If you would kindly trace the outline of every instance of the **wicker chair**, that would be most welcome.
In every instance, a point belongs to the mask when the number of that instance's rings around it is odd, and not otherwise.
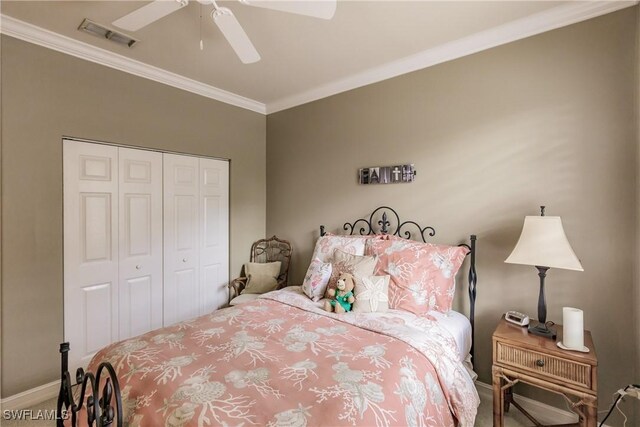
[[[292,248],[290,242],[278,238],[274,236],[268,239],[262,239],[254,242],[251,248],[250,258],[250,262],[263,263],[281,261],[281,266],[280,273],[277,279],[279,289],[287,286],[288,282],[288,275],[292,252]],[[254,294],[241,294],[247,283],[247,278],[243,267],[240,276],[229,283],[229,305],[234,305],[257,298],[260,295]]]

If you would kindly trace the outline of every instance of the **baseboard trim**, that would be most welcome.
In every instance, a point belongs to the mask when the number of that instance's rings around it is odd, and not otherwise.
[[[543,424],[572,423],[577,422],[577,415],[567,410],[563,410],[520,395],[514,394],[519,404],[539,421]],[[476,386],[478,393],[483,400],[491,402],[493,397],[493,386],[476,380]],[[610,427],[605,424],[603,427]]]
[[[3,410],[18,410],[27,408],[53,398],[59,393],[60,381],[54,381],[49,383],[0,400],[0,408]],[[518,403],[540,421],[545,424],[552,423],[569,423],[576,422],[577,416],[569,411],[563,410],[526,397],[515,394],[513,395],[518,398]],[[492,401],[492,386],[476,380],[476,386],[479,396],[487,401]],[[606,425],[602,427],[610,427]]]
[[[57,396],[60,386],[60,381],[57,380],[8,397],[4,399],[0,400],[0,408],[3,410],[18,410],[27,408],[38,404]]]

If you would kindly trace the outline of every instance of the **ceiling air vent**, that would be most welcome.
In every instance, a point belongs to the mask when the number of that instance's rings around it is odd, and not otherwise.
[[[77,29],[99,37],[101,38],[105,38],[114,42],[131,47],[139,41],[129,36],[111,29],[105,27],[90,20],[85,18]]]

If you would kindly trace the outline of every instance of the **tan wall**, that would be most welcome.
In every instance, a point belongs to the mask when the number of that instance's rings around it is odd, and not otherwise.
[[[628,316],[633,310],[636,157],[638,152],[634,114],[636,9],[628,9],[278,113],[267,117],[267,233],[290,239],[295,247],[292,280],[301,282],[309,261],[320,223],[332,230],[384,203],[396,208],[402,217],[436,227],[436,242],[459,243],[472,233],[478,234],[477,370],[481,381],[490,382],[491,334],[500,315],[509,308],[536,315],[538,280],[535,268],[503,264],[520,234],[524,216],[538,214],[538,205],[545,204],[549,215],[560,215],[569,238],[586,272],[550,270],[547,280],[548,319],[562,322],[562,306],[575,306],[584,310],[586,327],[593,331],[600,361],[600,409],[608,406],[612,391],[631,381],[635,336]],[[360,186],[355,179],[358,167],[414,162],[418,172],[416,183],[379,186]],[[459,281],[458,308],[467,299]]]
[[[63,338],[62,135],[231,159],[231,274],[236,274],[247,256],[251,243],[265,233],[265,149],[265,116],[251,112],[3,36],[2,41],[2,230],[2,263],[2,396],[8,396],[56,379],[59,375],[58,344]]]

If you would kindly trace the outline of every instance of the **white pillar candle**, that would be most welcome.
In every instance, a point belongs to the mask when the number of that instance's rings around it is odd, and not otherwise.
[[[584,345],[583,311],[579,309],[570,307],[563,307],[563,336],[562,343],[565,347],[573,349],[583,349]]]

